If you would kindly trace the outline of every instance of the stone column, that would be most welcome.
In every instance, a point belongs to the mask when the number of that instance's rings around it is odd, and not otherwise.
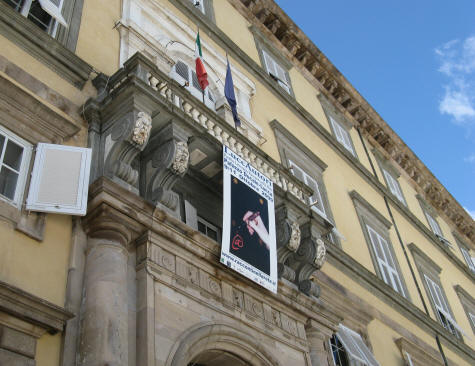
[[[309,319],[306,325],[306,332],[307,338],[309,345],[310,357],[312,366],[329,366],[330,345],[329,341],[333,333],[333,330],[322,324],[312,319]]]
[[[108,206],[101,206],[98,214],[89,214],[85,221],[85,226],[88,237],[88,245],[84,281],[84,295],[81,318],[81,336],[79,357],[79,366],[128,366],[128,307],[127,284],[127,264],[128,256],[127,245],[131,239],[132,235],[128,225],[124,224],[124,219]]]

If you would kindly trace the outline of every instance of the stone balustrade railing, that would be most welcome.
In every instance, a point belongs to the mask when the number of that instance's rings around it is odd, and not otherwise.
[[[137,53],[127,61],[122,69],[112,76],[109,82],[109,95],[114,94],[114,90],[131,81],[141,81],[152,90],[158,98],[183,112],[192,122],[201,127],[211,136],[221,144],[225,145],[258,170],[284,191],[290,193],[303,203],[308,204],[308,199],[313,193],[311,189],[299,181],[285,168],[279,163],[270,157],[223,119],[193,96],[143,55]]]

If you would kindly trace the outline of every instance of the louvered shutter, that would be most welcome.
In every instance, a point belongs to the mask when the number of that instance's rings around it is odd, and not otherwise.
[[[359,334],[348,328],[340,324],[337,334],[338,337],[345,348],[349,357],[353,360],[360,364],[368,366],[380,366],[372,353],[368,348]]]
[[[76,215],[85,215],[87,207],[87,198],[91,158],[91,149],[50,144],[39,143],[38,145],[33,169],[28,198],[26,206],[27,210],[58,213]]]
[[[474,264],[472,258],[469,253],[465,248],[461,247],[460,249],[465,260],[466,260],[467,264],[471,270],[475,272],[475,262]]]
[[[175,72],[186,81],[189,82],[189,69],[187,65],[181,61],[178,61],[175,65]]]

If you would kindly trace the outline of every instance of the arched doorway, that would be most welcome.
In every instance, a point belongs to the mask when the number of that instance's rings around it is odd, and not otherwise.
[[[258,340],[261,336],[257,334],[250,334],[242,330],[226,324],[206,323],[202,323],[193,327],[187,331],[178,339],[169,355],[166,366],[280,366],[278,360],[266,349],[262,345]]]
[[[194,358],[187,366],[253,366],[238,356],[226,351],[218,350],[207,350]]]

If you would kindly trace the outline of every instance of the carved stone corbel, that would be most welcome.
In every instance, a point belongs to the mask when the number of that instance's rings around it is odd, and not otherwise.
[[[177,180],[184,176],[187,172],[189,160],[189,154],[187,141],[189,136],[185,131],[172,122],[166,126],[153,138],[144,154],[141,181],[140,185],[146,199],[152,202],[156,205],[160,205],[174,214],[178,215],[179,205],[179,197],[172,189]]]
[[[283,205],[276,209],[277,244],[278,268],[278,276],[293,282],[295,281],[295,271],[287,265],[288,259],[299,249],[301,238],[301,234],[299,225],[297,221],[297,212],[294,212],[289,206]]]
[[[137,169],[132,166],[133,162],[136,157],[146,146],[150,135],[152,124],[151,116],[145,112],[135,110],[126,114],[121,118],[113,122],[110,128],[110,132],[105,134],[104,149],[104,171],[106,175],[125,184],[129,189],[139,191],[136,187],[139,175]]]

